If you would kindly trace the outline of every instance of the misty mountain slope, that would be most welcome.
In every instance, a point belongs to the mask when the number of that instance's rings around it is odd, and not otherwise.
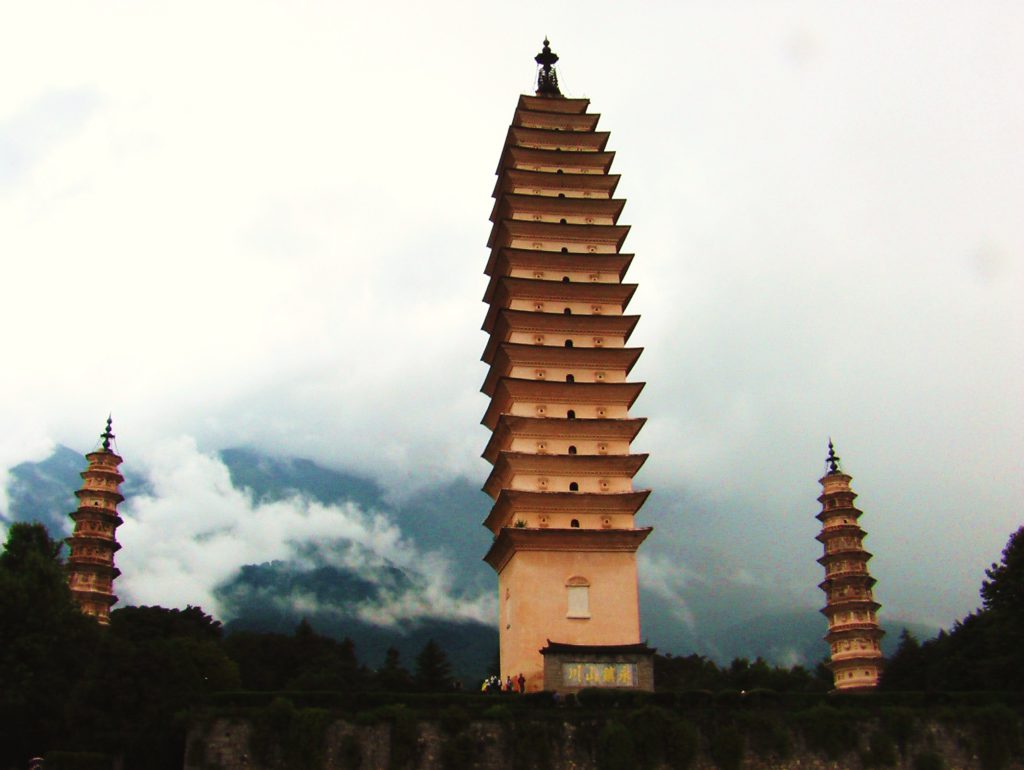
[[[493,571],[482,559],[492,541],[492,534],[482,524],[489,512],[492,501],[478,486],[460,478],[398,502],[395,507],[396,519],[402,528],[424,548],[448,550],[455,556],[456,579],[467,587],[497,591],[497,579]]]
[[[339,508],[326,516],[361,521],[343,507],[349,503],[380,514],[400,531],[401,541],[370,552],[371,540],[351,541],[340,528],[329,535],[282,530],[283,548],[271,548],[271,554],[224,564],[216,581],[208,583],[206,598],[187,590],[176,599],[161,599],[158,580],[147,603],[205,603],[232,627],[290,632],[306,616],[321,633],[354,638],[362,661],[375,666],[387,647],[394,644],[408,660],[431,636],[442,642],[460,671],[478,673],[491,663],[497,636],[488,602],[494,598],[496,578],[482,559],[491,537],[480,524],[489,509],[489,498],[463,478],[390,500],[376,482],[357,474],[329,469],[302,458],[269,456],[253,449],[235,448],[221,451],[213,461],[226,467],[232,488],[247,493],[229,505],[239,505],[238,518],[260,512],[244,499],[267,502],[301,499]],[[725,664],[734,657],[762,657],[773,663],[814,665],[824,656],[825,621],[815,609],[801,610],[794,598],[736,573],[712,537],[674,547],[666,540],[652,543],[641,563],[640,599],[643,637],[663,652],[676,655],[701,654]],[[23,463],[10,471],[8,520],[44,522],[57,537],[67,533],[85,460],[82,455],[59,445],[50,457],[38,463]],[[124,514],[129,523],[158,529],[152,536],[159,538],[181,517],[175,487],[169,492],[167,517],[150,524],[133,519],[135,495],[151,494],[149,481],[127,462]],[[121,551],[122,567],[136,556],[136,570],[122,577],[123,602],[135,601],[129,589],[132,577],[150,587],[147,556]],[[904,624],[921,639],[930,637],[935,629],[888,618],[882,608],[886,650],[892,649]],[[177,550],[194,548],[203,536],[185,528],[177,535],[187,539],[173,545]],[[666,511],[690,509],[666,494],[660,504]],[[297,504],[288,519],[300,525],[311,512]],[[279,520],[284,511],[273,510],[266,527]],[[655,526],[672,527],[672,520],[658,520]],[[265,526],[257,523],[255,537],[264,533]],[[200,572],[206,561],[191,561]],[[165,578],[180,583],[176,572]]]
[[[218,454],[228,469],[235,488],[250,488],[257,501],[277,501],[299,493],[327,505],[350,501],[364,508],[379,508],[382,504],[383,490],[372,480],[352,474],[322,467],[305,458],[270,456],[249,448],[237,447],[221,450]]]
[[[823,632],[819,625],[813,629],[806,623],[792,623],[793,619],[809,615],[812,623],[822,618],[812,610],[806,613],[795,611],[772,597],[766,597],[762,587],[724,582],[713,586],[699,585],[686,587],[671,597],[642,583],[640,590],[642,633],[651,645],[663,652],[678,655],[698,654],[724,664],[736,657],[763,658],[772,663],[790,665],[818,660],[806,655],[818,643]]]
[[[62,445],[57,445],[50,456],[39,462],[25,462],[11,468],[7,491],[10,509],[6,512],[0,511],[0,518],[9,521],[39,522],[45,525],[54,538],[70,534],[72,526],[69,514],[78,508],[78,503],[74,493],[83,484],[80,474],[88,465],[85,455]],[[126,496],[144,493],[148,488],[145,479],[124,472],[131,467],[122,466],[121,470],[126,479],[120,488]]]
[[[415,656],[430,639],[434,639],[449,655],[454,671],[469,685],[485,675],[496,653],[498,638],[496,626],[475,622],[426,617],[393,620],[380,617],[383,608],[412,589],[413,577],[393,566],[356,570],[335,566],[303,567],[299,565],[275,562],[243,567],[234,578],[216,590],[226,615],[234,618],[225,625],[229,633],[243,630],[291,634],[300,621],[307,619],[318,633],[340,639],[347,636],[354,641],[359,660],[372,668],[381,665],[388,646],[398,649],[407,667],[412,669]]]
[[[81,484],[79,473],[87,467],[84,456],[64,446],[57,446],[49,457],[39,462],[24,462],[12,468],[7,489],[10,510],[0,513],[7,521],[42,522],[54,538],[69,534],[71,530],[71,520],[67,515],[78,507],[74,492]]]
[[[827,655],[828,649],[822,638],[827,630],[827,622],[817,608],[795,609],[778,602],[765,602],[759,587],[734,585],[715,592],[696,590],[685,592],[685,604],[673,601],[641,584],[640,596],[643,637],[662,652],[677,655],[699,654],[722,664],[737,658],[753,659],[760,657],[775,665],[813,667]],[[939,629],[924,624],[887,617],[883,606],[879,621],[887,633],[882,642],[883,653],[889,657],[896,649],[900,632],[906,627],[919,641],[934,636]]]
[[[277,501],[298,494],[329,504],[352,502],[367,510],[383,510],[400,527],[404,535],[426,550],[440,550],[452,555],[451,565],[453,583],[476,589],[490,589],[495,583],[494,575],[482,560],[490,541],[490,535],[482,525],[490,506],[490,499],[475,485],[461,478],[427,488],[393,501],[386,500],[382,489],[372,480],[355,474],[326,468],[306,459],[270,456],[249,448],[229,448],[218,454],[229,470],[234,486],[249,488],[258,501]]]
[[[769,613],[758,616],[749,621],[728,627],[721,636],[722,649],[726,660],[741,657],[752,659],[759,655],[769,661],[787,666],[797,664],[813,667],[828,655],[828,647],[822,638],[827,630],[827,620],[815,609]],[[939,630],[922,624],[886,618],[883,609],[880,613],[880,625],[886,632],[881,644],[883,654],[888,657],[896,651],[902,629],[906,628],[919,639],[931,638]]]

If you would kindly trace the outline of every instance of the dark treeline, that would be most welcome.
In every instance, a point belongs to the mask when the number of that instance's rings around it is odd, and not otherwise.
[[[887,661],[880,689],[891,691],[935,692],[1004,691],[1024,692],[1024,530],[1023,526],[1012,534],[1002,553],[1002,559],[988,568],[980,592],[982,607],[955,624],[950,631],[941,631],[936,638],[921,642],[904,629],[897,652]],[[759,657],[752,663],[744,659],[734,660],[729,667],[720,667],[702,656],[692,655],[686,657],[656,656],[655,678],[659,689],[720,691],[725,690],[747,691],[761,689],[788,692],[828,691],[832,689],[832,675],[822,662],[811,672],[798,665],[790,669],[771,666]]]
[[[320,636],[304,621],[292,635],[240,632],[223,639],[221,624],[194,606],[183,610],[154,607],[127,607],[113,611],[106,629],[79,612],[67,586],[60,543],[52,540],[42,525],[21,523],[12,525],[0,561],[0,726],[0,768],[25,770],[31,757],[55,751],[93,752],[124,757],[125,768],[182,768],[187,709],[211,693],[238,690],[437,692],[452,689],[451,667],[445,652],[433,640],[427,643],[408,670],[392,648],[380,668],[372,671],[358,662],[353,642]]]
[[[772,690],[778,692],[825,692],[832,689],[832,675],[822,662],[812,672],[800,665],[789,668],[772,666],[760,657],[751,662],[744,658],[735,659],[728,667],[722,667],[702,656],[696,654],[684,657],[655,656],[655,680],[658,690],[703,690],[717,692],[729,690],[743,692],[758,690]]]
[[[992,564],[980,589],[982,607],[955,624],[949,632],[942,631],[936,638],[921,643],[904,629],[898,649],[888,662],[882,683],[882,689],[924,691],[967,691],[971,690],[1024,691],[1024,526],[1011,536],[999,564]]]
[[[359,663],[353,642],[321,636],[305,621],[291,635],[240,631],[225,638],[220,623],[195,606],[182,610],[153,607],[128,607],[113,611],[108,628],[80,614],[67,586],[60,543],[52,540],[42,525],[14,524],[0,557],[0,720],[0,768],[24,770],[30,757],[57,751],[93,752],[121,758],[133,770],[180,769],[190,709],[214,694],[235,691],[290,692],[448,692],[454,688],[448,656],[438,644],[429,641],[408,668],[393,648],[375,671]],[[1024,527],[1012,536],[999,564],[992,564],[981,590],[983,605],[948,632],[922,644],[906,634],[884,677],[883,687],[892,690],[1024,690]],[[656,656],[656,681],[659,690],[822,692],[831,688],[831,676],[822,664],[815,669],[773,667],[763,660],[737,659],[724,668],[699,655],[679,657]]]

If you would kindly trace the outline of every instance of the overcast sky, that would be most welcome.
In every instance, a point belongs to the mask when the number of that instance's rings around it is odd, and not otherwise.
[[[589,97],[615,152],[638,290],[630,309],[643,317],[632,341],[646,349],[633,375],[649,383],[634,411],[650,419],[634,447],[652,453],[640,481],[656,490],[643,514],[658,530],[645,546],[644,581],[670,584],[695,563],[741,582],[770,583],[797,603],[820,605],[816,498],[830,434],[860,495],[882,610],[944,625],[975,607],[983,571],[1021,521],[1023,433],[1024,96],[1024,9],[1015,2],[678,2],[635,5],[600,1],[491,3],[164,2],[14,3],[0,4],[0,323],[6,331],[0,393],[0,470],[43,457],[56,442],[88,452],[111,410],[126,468],[168,471],[168,457],[206,457],[222,447],[246,445],[370,474],[399,495],[461,475],[482,483],[486,475],[481,321],[493,174],[518,94],[532,90],[540,41],[549,34],[566,95]],[[169,512],[189,504],[191,491],[167,483],[146,510]],[[238,548],[237,559],[274,558],[274,548]],[[178,600],[152,583],[148,601]]]

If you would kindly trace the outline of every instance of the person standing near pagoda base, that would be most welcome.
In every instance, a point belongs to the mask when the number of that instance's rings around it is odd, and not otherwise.
[[[522,672],[520,672],[517,679],[520,694],[525,693],[525,687],[526,681],[525,677]]]

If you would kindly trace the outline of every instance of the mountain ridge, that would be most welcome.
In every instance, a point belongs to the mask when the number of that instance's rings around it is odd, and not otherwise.
[[[344,543],[312,544],[301,560],[242,564],[214,590],[228,631],[247,630],[289,633],[305,618],[324,635],[352,638],[363,663],[376,666],[391,645],[408,661],[430,637],[447,647],[457,671],[469,678],[484,675],[497,650],[497,624],[426,614],[413,618],[374,623],[374,611],[401,596],[415,596],[421,577],[392,563],[362,564],[358,570],[329,560],[330,548],[342,548]],[[464,597],[485,596],[493,590],[494,576],[480,559],[490,537],[479,523],[486,515],[490,500],[465,479],[455,479],[391,504],[378,483],[358,474],[326,468],[304,458],[270,456],[252,448],[234,447],[218,452],[235,488],[247,490],[255,501],[270,502],[301,496],[329,505],[352,503],[365,510],[384,513],[417,548],[446,553],[450,582]],[[759,656],[774,664],[813,666],[828,653],[822,638],[827,625],[816,609],[770,604],[757,586],[726,584],[688,589],[685,605],[641,582],[640,595],[644,634],[652,645],[677,656],[695,653],[723,662],[739,657],[751,659]],[[22,463],[11,470],[5,521],[41,521],[54,533],[67,534],[85,457],[60,445],[48,458],[36,463]],[[891,655],[903,626],[922,639],[938,630],[916,623],[884,617],[884,651]],[[129,477],[124,486],[126,496],[151,493],[146,479]]]

